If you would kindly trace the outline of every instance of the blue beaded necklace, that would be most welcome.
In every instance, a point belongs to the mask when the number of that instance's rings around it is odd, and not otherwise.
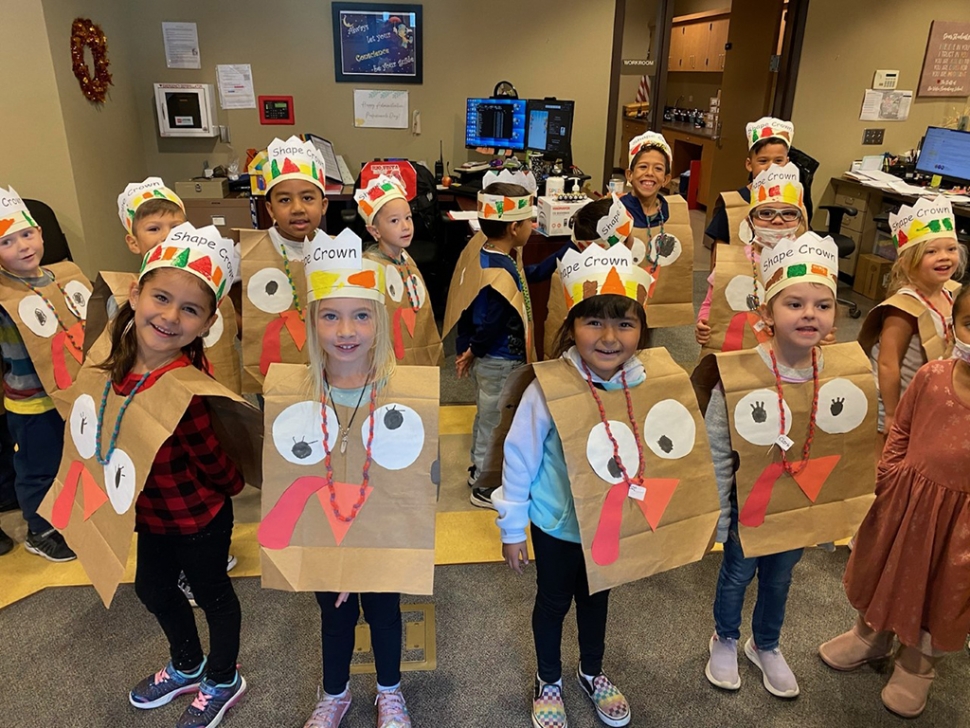
[[[154,372],[150,371],[144,374],[124,400],[118,413],[109,444],[107,455],[102,458],[101,451],[101,444],[102,428],[107,400],[112,384],[111,378],[107,381],[103,392],[97,419],[96,438],[96,449],[95,456],[99,464],[106,468],[115,450],[122,420],[126,410],[136,394]]]

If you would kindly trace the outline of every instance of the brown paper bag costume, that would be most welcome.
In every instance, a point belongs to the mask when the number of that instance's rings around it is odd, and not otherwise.
[[[282,252],[275,246],[268,230],[239,230],[243,292],[243,356],[242,389],[244,393],[261,393],[264,379],[270,363],[306,364],[307,359],[305,348],[306,330],[303,318],[306,301],[306,283],[302,258],[288,254],[288,277]],[[300,306],[294,307],[292,286],[295,286]],[[316,234],[326,235],[321,231]]]
[[[684,325],[691,325],[695,322],[692,298],[693,286],[693,238],[687,204],[683,197],[674,195],[664,198],[668,206],[669,218],[663,227],[663,232],[677,240],[666,241],[657,252],[651,246],[651,229],[634,227],[634,235],[646,245],[647,256],[639,265],[654,277],[655,281],[646,309],[648,326],[653,329]],[[659,231],[653,227],[653,240],[657,239]],[[659,263],[650,263],[648,259],[657,260],[659,251]]]
[[[536,360],[534,341],[534,332],[530,312],[526,310],[525,299],[516,282],[504,269],[496,268],[482,269],[480,258],[482,247],[487,239],[483,233],[478,232],[469,240],[456,265],[449,288],[442,334],[444,338],[457,323],[462,314],[474,301],[480,291],[487,286],[491,287],[506,299],[519,313],[522,319],[525,333],[527,362],[532,362]],[[514,260],[523,284],[527,286],[524,270],[522,266],[520,250],[515,253]]]
[[[259,411],[198,369],[188,366],[166,372],[152,386],[135,394],[124,415],[114,452],[105,468],[96,459],[96,447],[105,456],[124,396],[109,391],[99,446],[96,439],[98,410],[109,374],[89,362],[79,372],[76,384],[66,392],[58,392],[55,398],[67,414],[63,456],[55,482],[40,506],[39,513],[61,531],[80,561],[105,605],[109,606],[125,571],[136,520],[135,503],[144,486],[158,450],[176,428],[193,396],[206,397],[215,433],[226,452],[249,483],[258,485],[261,477],[260,456],[262,431]]]
[[[741,240],[738,232],[741,224],[747,217],[750,210],[750,205],[737,190],[722,192],[715,204],[715,215],[718,209],[724,209],[727,218],[730,235],[730,241],[724,241],[733,245],[744,245],[744,241]],[[721,250],[719,249],[716,255],[720,256]]]
[[[917,331],[927,362],[947,357],[951,354],[953,344],[945,341],[936,324],[937,316],[916,296],[901,292],[898,292],[876,306],[868,313],[859,334],[858,341],[865,353],[871,357],[874,346],[880,339],[885,315],[895,308],[914,317],[917,321]],[[952,294],[959,290],[961,284],[951,280],[945,284],[944,288]]]
[[[241,393],[241,374],[239,357],[234,344],[238,333],[234,306],[227,295],[219,305],[216,320],[207,336],[203,338],[206,356],[211,366],[214,378],[221,384],[237,394]],[[115,301],[110,310],[115,310],[128,300],[131,285],[138,280],[135,273],[101,271],[95,283],[89,306],[88,318],[85,330],[85,354],[105,329],[109,319],[109,299]]]
[[[407,266],[398,266],[376,249],[372,248],[364,252],[364,257],[384,265],[386,289],[385,301],[395,356],[398,365],[428,366],[439,366],[444,360],[443,346],[437,328],[430,298],[423,278],[413,259],[404,250],[401,255],[407,262]],[[406,280],[408,273],[412,277],[410,282]],[[417,309],[412,305],[417,302]]]
[[[876,394],[869,362],[857,343],[843,343],[823,347],[819,379],[818,414],[808,464],[793,477],[782,470],[781,448],[772,445],[780,433],[779,405],[775,377],[756,349],[715,355],[717,371],[725,391],[733,446],[741,463],[736,473],[740,539],[746,557],[755,557],[847,538],[854,534],[873,501],[875,467],[872,443],[876,428]],[[807,435],[814,388],[812,380],[804,383],[783,382],[787,435],[794,443],[788,451],[789,462],[798,469]],[[701,364],[710,373],[710,359]]]
[[[271,367],[264,386],[266,426],[262,518],[258,534],[261,547],[262,586],[290,591],[400,592],[425,595],[433,592],[436,494],[432,473],[438,454],[438,369],[429,367],[398,367],[377,398],[369,491],[351,522],[340,520],[334,512],[330,487],[326,482],[320,401],[308,400],[307,366],[275,364]],[[364,400],[352,422],[353,408],[329,403],[328,426],[334,481],[332,492],[341,515],[350,515],[359,501],[368,425],[368,402]],[[340,452],[339,423],[351,423],[345,455]]]
[[[42,267],[53,275],[54,282],[37,288],[36,294],[25,284],[8,274],[0,274],[0,305],[10,316],[15,323],[39,378],[47,394],[52,396],[57,392],[71,387],[82,364],[87,310],[92,291],[88,280],[74,263],[66,261]],[[67,414],[57,405],[62,417]]]
[[[757,306],[765,300],[765,290],[758,274],[746,252],[746,245],[732,245],[720,246],[715,264],[713,290],[708,321],[711,328],[711,337],[708,345],[702,348],[700,358],[721,351],[734,351],[751,348],[770,339],[770,329],[763,321]]]
[[[568,316],[568,310],[563,291],[562,280],[558,270],[552,273],[550,281],[550,289],[547,306],[547,313],[544,330],[544,358],[548,360],[554,358],[556,345],[560,328]]]

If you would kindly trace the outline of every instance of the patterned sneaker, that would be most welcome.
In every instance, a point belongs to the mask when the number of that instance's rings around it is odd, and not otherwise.
[[[165,668],[147,677],[137,684],[129,693],[129,701],[135,707],[141,709],[151,709],[167,704],[180,695],[194,692],[199,688],[206,663],[204,659],[198,669],[191,674],[181,673],[174,668],[170,661]]]
[[[378,708],[377,728],[411,728],[411,721],[409,717],[404,697],[399,688],[392,690],[379,690],[375,702]]]
[[[35,534],[28,531],[24,544],[25,548],[29,553],[43,557],[52,562],[65,562],[77,559],[75,552],[66,544],[63,536],[53,528],[41,534]]]
[[[187,579],[184,572],[180,572],[178,580],[178,586],[185,596],[189,603],[194,608],[199,608],[193,593],[192,588]],[[233,555],[229,553],[227,564],[227,572],[231,571],[237,564],[237,558]]]
[[[606,725],[615,727],[628,725],[632,717],[628,702],[616,686],[601,672],[590,681],[577,666],[577,679],[580,686],[595,706],[599,719]]]
[[[720,638],[715,633],[710,640],[709,646],[710,658],[705,668],[705,677],[715,686],[727,690],[738,690],[741,685],[741,680],[739,675],[737,657],[737,640],[730,638]]]
[[[756,647],[753,638],[749,637],[744,646],[745,656],[763,672],[763,684],[770,693],[780,698],[793,698],[799,696],[799,688],[795,677],[779,649],[767,650],[761,650]]]
[[[228,710],[240,700],[247,688],[247,684],[244,678],[237,672],[233,682],[227,685],[216,685],[207,678],[203,679],[199,687],[199,691],[195,699],[185,710],[177,723],[175,728],[215,728],[221,721]]]
[[[567,722],[564,704],[562,697],[562,686],[554,683],[542,683],[536,678],[534,690],[534,696],[532,714],[532,724],[534,728],[567,728]]]
[[[498,487],[474,487],[469,498],[471,504],[478,507],[496,510],[491,499],[492,494]]]
[[[318,688],[318,702],[309,719],[305,724],[303,728],[338,728],[342,719],[349,709],[353,698],[348,687],[341,695],[333,696],[327,694]]]

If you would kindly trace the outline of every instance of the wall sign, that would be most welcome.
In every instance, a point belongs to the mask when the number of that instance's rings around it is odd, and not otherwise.
[[[422,83],[422,6],[410,4],[333,2],[332,9],[334,40],[335,74],[337,82]]]
[[[950,96],[965,97],[970,95],[970,22],[944,21],[933,21],[931,25],[917,96],[928,97],[946,97]]]

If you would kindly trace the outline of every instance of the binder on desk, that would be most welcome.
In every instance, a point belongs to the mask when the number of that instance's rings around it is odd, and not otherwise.
[[[310,133],[302,134],[305,141],[310,141],[320,152],[323,157],[326,167],[325,174],[327,179],[339,185],[353,185],[357,179],[350,170],[342,156],[335,154],[333,144],[328,140]]]

